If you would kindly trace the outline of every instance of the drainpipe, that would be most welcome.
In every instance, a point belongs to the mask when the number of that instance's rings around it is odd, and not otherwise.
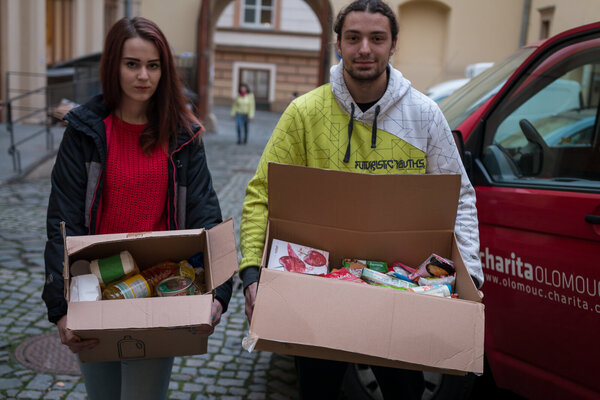
[[[125,16],[129,18],[132,16],[132,0],[124,0],[125,2]]]
[[[524,0],[523,8],[522,21],[521,32],[519,44],[519,47],[523,47],[526,44],[528,27],[529,23],[529,18],[531,6],[531,0]]]

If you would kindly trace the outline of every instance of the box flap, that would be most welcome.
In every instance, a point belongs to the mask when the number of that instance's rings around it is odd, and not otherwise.
[[[233,228],[233,221],[231,218],[207,231],[207,243],[210,267],[206,272],[206,282],[208,290],[212,290],[225,282],[239,270],[235,236]]]
[[[188,230],[160,231],[152,232],[129,233],[111,234],[86,235],[76,236],[70,236],[66,237],[66,247],[68,255],[74,254],[82,249],[98,243],[107,244],[105,243],[125,242],[143,238],[155,238],[181,236],[193,236],[201,234],[205,229],[190,229]]]
[[[354,173],[275,163],[268,163],[268,190],[269,218],[292,220],[303,223],[370,232],[377,231],[428,230],[454,230],[460,187],[460,175],[406,174],[378,175]]]
[[[106,329],[110,330],[119,329],[138,329],[167,328],[207,325],[211,325],[211,312],[212,296],[208,295],[157,297],[122,300],[115,300],[80,302],[70,302],[68,308],[67,328],[74,331],[80,331]]]

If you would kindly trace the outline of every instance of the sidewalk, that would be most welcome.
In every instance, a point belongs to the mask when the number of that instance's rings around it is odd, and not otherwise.
[[[55,326],[47,321],[45,306],[40,298],[44,280],[43,251],[45,240],[45,216],[50,187],[48,176],[52,165],[52,159],[35,170],[36,178],[30,178],[21,182],[0,186],[0,278],[4,284],[0,287],[0,399],[86,399],[85,391],[75,358],[59,341]],[[264,352],[249,353],[242,349],[241,340],[249,329],[244,312],[244,299],[236,276],[236,288],[227,312],[209,340],[208,354],[176,358],[170,384],[169,399],[219,399],[228,400],[297,399],[296,378],[292,357]],[[229,117],[227,108],[215,108],[215,113],[218,119],[218,134],[206,134],[204,139],[209,166],[224,218],[233,217],[238,243],[241,208],[247,183],[253,174],[264,147],[279,117],[276,113],[258,112],[252,123],[248,145],[236,145],[235,122]]]
[[[46,158],[52,158],[55,154],[55,150],[54,152],[47,150],[47,136],[44,125],[15,125],[14,140],[15,144],[37,132],[43,130],[44,132],[16,147],[21,165],[21,174],[15,169],[16,163],[15,158],[9,154],[11,142],[7,124],[0,122],[0,185],[16,181],[26,176],[33,170]],[[54,143],[53,149],[57,150],[65,127],[61,125],[54,125],[50,129],[52,139]]]

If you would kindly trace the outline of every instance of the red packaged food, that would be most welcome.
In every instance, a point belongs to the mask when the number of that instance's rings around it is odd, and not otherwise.
[[[325,278],[330,278],[347,281],[359,283],[367,284],[366,282],[357,277],[353,274],[347,269],[346,268],[342,268],[342,269],[337,270],[328,274],[324,275]]]

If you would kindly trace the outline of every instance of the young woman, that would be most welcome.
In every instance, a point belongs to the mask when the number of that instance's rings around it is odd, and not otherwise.
[[[170,48],[164,35],[157,25],[146,18],[122,18],[108,31],[100,66],[102,94],[70,112],[65,118],[68,122],[52,174],[52,188],[49,201],[47,220],[48,239],[45,250],[46,282],[42,296],[47,305],[49,320],[57,324],[62,343],[75,353],[95,347],[97,340],[82,340],[66,328],[67,304],[63,295],[64,282],[62,276],[63,244],[59,223],[65,221],[68,236],[199,228],[209,228],[222,221],[221,212],[206,162],[204,148],[200,138],[203,128],[186,107]],[[166,399],[173,358],[157,359],[80,364],[89,399]],[[231,296],[232,279],[218,288],[212,310],[214,325],[218,324]]]
[[[237,135],[238,139],[237,144],[246,144],[248,136],[248,123],[254,118],[255,110],[255,99],[249,88],[245,83],[240,83],[238,90],[238,94],[234,100],[231,112],[231,116],[235,116],[236,120]],[[242,135],[242,129],[243,131],[243,138]]]

